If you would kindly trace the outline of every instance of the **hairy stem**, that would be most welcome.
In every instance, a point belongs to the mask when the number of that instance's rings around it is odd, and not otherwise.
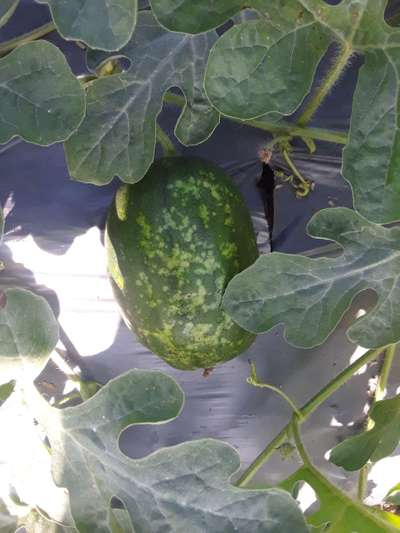
[[[244,125],[265,131],[272,134],[276,134],[281,136],[288,137],[296,136],[305,139],[310,139],[328,142],[343,145],[347,144],[347,134],[319,128],[307,128],[285,122],[274,123],[258,119],[246,121],[229,117],[222,117],[228,120]],[[187,103],[184,97],[169,92],[164,95],[164,99],[166,103],[182,107]]]
[[[53,22],[49,22],[29,32],[11,39],[0,44],[0,57],[4,56],[20,45],[39,39],[42,37],[55,30],[57,28]]]
[[[304,127],[311,120],[315,113],[334,86],[340,77],[350,58],[353,52],[351,46],[343,45],[340,50],[338,55],[321,84],[311,99],[306,106],[303,112],[297,122],[298,125]]]
[[[177,156],[176,151],[174,146],[172,142],[169,137],[161,127],[157,124],[156,134],[157,140],[157,141],[161,146],[165,157],[172,156]]]
[[[387,347],[384,358],[382,367],[378,379],[374,396],[369,409],[370,413],[376,402],[380,401],[384,398],[390,373],[394,358],[396,349],[396,344]],[[358,497],[361,501],[365,498],[368,479],[369,465],[367,464],[360,469],[358,480],[358,492],[357,490]],[[368,417],[365,427],[367,431],[373,428],[373,422],[369,416]]]
[[[299,410],[302,417],[302,422],[309,418],[312,413],[343,385],[361,368],[366,364],[376,359],[385,348],[386,347],[368,351],[356,361],[345,369],[323,388],[302,407]],[[247,485],[259,470],[282,443],[284,442],[291,427],[291,421],[280,432],[266,447],[243,473],[236,483],[237,486],[242,487]]]

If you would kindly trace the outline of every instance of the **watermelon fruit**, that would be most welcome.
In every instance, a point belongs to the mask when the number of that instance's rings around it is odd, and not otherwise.
[[[133,185],[123,184],[117,192],[108,215],[105,240],[108,259],[108,269],[114,293],[127,325],[136,335],[139,341],[174,367],[187,370],[213,367],[238,355],[250,346],[255,337],[238,326],[221,307],[222,296],[229,281],[237,274],[254,262],[258,256],[256,240],[249,213],[238,191],[224,171],[207,161],[192,157],[169,157],[155,161],[143,180]]]

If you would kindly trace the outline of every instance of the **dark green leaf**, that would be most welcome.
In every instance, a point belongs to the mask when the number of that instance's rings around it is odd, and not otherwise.
[[[351,303],[356,294],[368,288],[375,290],[379,297],[376,306],[347,330],[351,341],[367,348],[375,348],[398,342],[400,337],[400,228],[388,229],[370,222],[348,208],[323,209],[311,219],[308,228],[309,235],[338,242],[343,248],[343,254],[336,258],[324,258],[312,259],[308,257],[277,253],[262,256],[249,268],[236,276],[227,287],[223,302],[225,308],[236,322],[247,330],[258,333],[264,332],[281,323],[285,323],[285,338],[293,345],[309,348],[321,344],[334,329]]]
[[[19,0],[1,0],[0,7],[0,27],[7,23],[8,21],[15,11],[19,3]]]
[[[58,324],[48,303],[42,298],[22,289],[6,289],[0,296],[0,375],[3,382],[24,377],[33,379],[38,375],[45,365],[58,340]]]
[[[370,460],[375,462],[389,455],[394,451],[398,444],[400,439],[400,395],[390,399],[377,402],[373,407],[370,416],[374,423],[373,428],[343,441],[332,450],[330,456],[330,461],[335,464],[351,471],[358,470],[361,468]]]
[[[72,73],[62,53],[53,45],[45,41],[37,41],[20,46],[0,61],[0,143],[5,143],[13,137],[18,135],[27,141],[42,145],[47,145],[67,139],[79,125],[83,117],[85,105],[84,100],[84,92],[79,82]]]
[[[123,502],[136,532],[173,532],[214,533],[241,531],[248,533],[307,533],[304,519],[294,500],[286,492],[276,489],[261,491],[240,489],[231,485],[230,478],[239,467],[239,457],[235,450],[222,442],[210,439],[190,442],[160,450],[142,459],[134,460],[123,455],[118,446],[118,439],[124,429],[133,424],[151,424],[165,422],[176,417],[182,408],[183,393],[174,380],[162,373],[139,370],[132,370],[109,383],[90,399],[79,406],[58,411],[49,407],[43,409],[39,420],[46,430],[52,446],[53,470],[56,482],[69,490],[72,513],[79,532],[110,532],[110,500],[114,495]]]
[[[207,0],[203,1],[183,0],[151,0],[152,9],[159,22],[169,30],[187,33],[198,33],[215,28],[223,23],[236,13],[240,9],[242,5],[248,5],[242,0]]]
[[[53,18],[58,30],[63,37],[69,40],[76,40],[84,42],[91,48],[112,51],[121,49],[129,40],[135,28],[137,15],[137,0],[37,0],[49,5]]]
[[[78,180],[100,184],[108,183],[116,174],[124,181],[132,183],[141,179],[154,159],[156,119],[162,107],[163,94],[172,86],[178,86],[185,94],[188,103],[181,115],[175,132],[183,144],[197,144],[209,137],[219,122],[219,114],[209,106],[203,94],[203,75],[209,49],[216,37],[213,33],[194,37],[168,32],[161,28],[149,12],[141,12],[138,19],[138,26],[130,43],[121,51],[121,55],[128,57],[131,61],[131,66],[127,72],[94,81],[88,88],[87,101],[87,114],[79,130],[66,142],[66,153],[71,175]],[[93,69],[107,59],[107,55],[93,52],[87,60]]]
[[[354,501],[333,485],[317,471],[302,467],[284,482],[282,486],[288,490],[298,481],[304,481],[310,485],[316,493],[319,500],[319,510],[311,514],[308,518],[308,524],[320,527],[323,532],[323,524],[330,524],[326,531],[334,533],[388,533],[397,531],[397,528],[390,525],[383,516],[375,514],[359,502]]]
[[[343,153],[343,174],[352,186],[355,206],[363,214],[373,221],[382,223],[400,219],[400,188],[399,184],[400,168],[400,135],[397,128],[398,114],[398,88],[400,73],[400,42],[398,47],[390,47],[386,50],[372,50],[366,53],[365,62],[360,72],[358,83],[354,97],[349,141]]]
[[[270,113],[289,114],[296,110],[311,87],[317,66],[329,44],[330,37],[326,30],[296,2],[292,2],[293,7],[280,6],[271,8],[271,23],[265,20],[251,21],[235,26],[221,37],[211,51],[206,72],[205,88],[207,95],[215,107],[225,115],[242,119],[251,119]],[[286,12],[278,24],[274,21],[278,16],[274,11]]]

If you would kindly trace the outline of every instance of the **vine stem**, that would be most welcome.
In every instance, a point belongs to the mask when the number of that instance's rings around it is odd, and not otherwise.
[[[29,32],[4,42],[0,44],[0,57],[4,56],[20,45],[33,41],[42,37],[55,30],[57,28],[53,22],[49,22]]]
[[[301,435],[300,429],[301,419],[294,413],[292,418],[291,427],[295,444],[304,465],[306,467],[311,470],[315,470],[313,464],[310,458],[307,453],[302,440]]]
[[[301,417],[301,422],[307,420],[311,414],[335,392],[343,385],[361,368],[366,364],[376,359],[387,347],[383,347],[374,350],[370,350],[346,368],[324,387],[303,406],[299,410]],[[243,473],[237,481],[236,486],[241,487],[246,486],[269,458],[284,441],[291,428],[291,421],[278,434],[264,449]]]
[[[377,382],[375,393],[370,407],[369,411],[370,413],[376,402],[380,401],[384,398],[392,365],[394,360],[396,349],[396,345],[394,344],[387,347],[382,366]],[[369,468],[368,464],[363,466],[359,472],[358,483],[358,488],[357,492],[358,498],[362,501],[364,500],[366,493],[368,478]],[[367,431],[373,428],[373,420],[368,416],[365,428]]]
[[[340,77],[350,58],[353,52],[351,46],[347,45],[343,45],[340,49],[339,53],[324,79],[311,99],[306,106],[303,112],[297,121],[298,125],[303,127],[311,120],[315,113],[334,86]]]
[[[277,387],[271,384],[261,382],[258,378],[256,371],[256,367],[254,363],[250,363],[251,371],[251,376],[247,378],[247,383],[253,386],[260,388],[266,388],[277,393],[280,397],[286,401],[291,408],[294,413],[301,419],[302,416],[298,408],[287,394]]]
[[[347,143],[347,134],[319,128],[302,127],[295,124],[291,124],[287,122],[280,122],[279,124],[258,119],[245,121],[243,120],[224,116],[224,118],[242,125],[248,126],[268,132],[273,134],[277,134],[286,137],[296,136],[305,139],[311,139],[344,145]],[[165,102],[179,107],[183,107],[186,105],[186,101],[184,97],[168,92],[164,96]]]
[[[176,156],[177,154],[174,146],[172,142],[169,137],[161,127],[157,123],[156,133],[157,141],[161,146],[164,153],[164,156],[168,157],[169,156]]]

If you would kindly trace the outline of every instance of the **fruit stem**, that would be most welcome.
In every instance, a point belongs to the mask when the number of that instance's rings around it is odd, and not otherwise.
[[[175,148],[171,140],[164,130],[157,123],[156,133],[157,141],[160,145],[161,146],[164,153],[164,156],[169,157],[178,155],[177,154]]]
[[[383,347],[374,350],[370,350],[358,359],[351,365],[346,368],[324,387],[304,405],[299,410],[302,416],[301,423],[309,418],[312,413],[343,385],[361,368],[366,364],[376,359],[387,347]],[[276,450],[285,440],[291,428],[291,422],[289,422],[280,432],[265,448],[242,474],[235,484],[239,487],[243,487],[247,485],[259,470]]]
[[[388,381],[396,350],[396,345],[394,344],[387,347],[382,365],[377,382],[376,389],[369,410],[369,414],[370,414],[376,402],[380,401],[385,397]],[[368,479],[369,465],[367,464],[360,469],[358,480],[358,498],[362,501],[364,500],[366,492]],[[372,419],[368,416],[365,426],[366,431],[372,429],[374,423]]]
[[[55,30],[57,28],[53,22],[49,22],[35,29],[30,32],[26,33],[11,39],[0,44],[0,58],[6,55],[14,49],[19,46],[26,43],[39,39]]]
[[[347,134],[326,129],[303,127],[285,122],[274,123],[258,119],[246,121],[230,117],[222,117],[231,121],[268,132],[274,134],[290,137],[294,136],[328,142],[343,145],[347,144]],[[183,107],[187,104],[184,97],[169,92],[165,94],[164,99],[166,103]]]

